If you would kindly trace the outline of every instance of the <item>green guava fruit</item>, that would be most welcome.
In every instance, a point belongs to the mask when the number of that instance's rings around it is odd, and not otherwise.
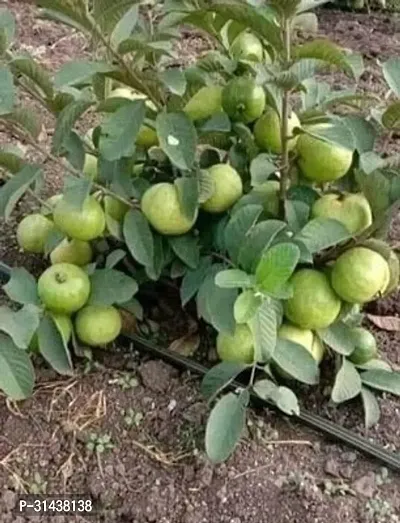
[[[232,56],[235,60],[241,60],[258,62],[262,62],[264,57],[263,45],[259,39],[253,34],[249,32],[245,31],[239,34],[234,40],[230,48],[230,52]]]
[[[70,317],[63,314],[51,313],[50,315],[55,323],[64,341],[65,345],[68,345],[72,335],[73,325]],[[38,334],[36,331],[33,336],[29,345],[29,350],[32,352],[39,352],[39,343]]]
[[[312,208],[312,217],[315,218],[321,217],[335,219],[343,223],[351,234],[355,234],[363,231],[371,225],[373,220],[371,208],[368,201],[363,194],[348,194],[343,196],[336,194],[326,194],[316,201]]]
[[[327,142],[307,134],[301,134],[298,138],[297,144],[298,162],[300,168],[304,176],[309,179],[319,183],[334,181],[342,177],[347,173],[351,166],[353,158],[353,152],[350,150],[339,145]],[[317,131],[320,128],[326,128],[327,124],[320,124],[309,129]]]
[[[318,337],[309,329],[303,329],[290,324],[283,324],[280,328],[278,332],[278,338],[286,339],[303,346],[313,357],[319,364],[322,360],[324,355],[324,348],[322,343]]]
[[[54,222],[57,228],[71,238],[85,241],[89,241],[101,236],[105,228],[105,215],[101,206],[94,196],[89,196],[85,201],[81,209],[78,209],[66,200],[64,198],[58,202],[54,210],[53,216]]]
[[[256,123],[254,127],[254,134],[255,140],[259,148],[263,151],[267,151],[276,154],[280,154],[282,151],[281,128],[281,121],[279,116],[273,108],[267,106],[266,110],[259,120]],[[300,122],[296,114],[292,112],[288,121],[288,136],[293,136],[293,130],[297,127],[301,126]],[[293,150],[296,145],[298,137],[295,136],[288,141],[289,150]]]
[[[197,218],[197,212],[193,220],[189,220],[182,211],[176,186],[173,184],[163,182],[154,185],[146,190],[142,198],[141,207],[143,213],[155,230],[164,235],[181,235],[187,233],[193,226]]]
[[[294,324],[304,329],[312,329],[314,330],[326,328],[336,320],[341,308],[341,301],[332,288],[327,277],[324,273],[311,269],[301,269],[294,274],[290,280],[290,283],[293,289],[293,296],[286,301],[284,309],[286,317]]]
[[[400,272],[400,263],[398,255],[395,252],[391,251],[388,262],[389,268],[390,276],[388,284],[384,291],[383,296],[389,295],[393,292],[396,291],[399,286]]]
[[[362,247],[355,247],[342,254],[335,262],[331,275],[332,286],[337,294],[345,301],[351,303],[365,303],[370,301],[385,291],[390,279],[390,273],[389,266],[385,259],[379,254],[372,250]]]
[[[237,121],[245,123],[250,123],[261,117],[265,108],[266,98],[264,90],[261,86],[257,85],[253,79],[244,77],[237,77],[229,81],[222,91],[222,105],[223,109],[233,121]]]
[[[63,198],[63,194],[55,194],[47,199],[43,205],[42,205],[40,210],[41,214],[50,218],[52,217],[54,209],[58,202]]]
[[[78,266],[67,263],[59,263],[51,266],[43,272],[38,281],[38,295],[45,307],[52,312],[69,315],[82,308],[88,300],[90,292],[90,283],[89,276]]]
[[[217,337],[217,351],[219,358],[223,361],[227,361],[245,363],[249,364],[253,362],[254,358],[254,340],[252,330],[245,324],[237,324],[233,335],[220,332]]]
[[[130,208],[127,204],[109,195],[104,196],[104,209],[105,213],[118,222],[122,222],[126,214]]]
[[[214,191],[211,197],[202,204],[202,209],[207,212],[212,213],[220,213],[225,211],[231,207],[242,195],[243,191],[243,187],[242,180],[237,171],[227,164],[216,164],[209,168],[208,171],[213,181],[214,187]]]
[[[155,130],[151,128],[146,125],[142,125],[136,138],[136,145],[143,147],[146,149],[148,149],[153,146],[157,146],[159,143],[158,136]]]
[[[351,330],[351,335],[354,340],[356,348],[348,358],[353,363],[357,365],[362,365],[366,363],[372,359],[376,358],[378,354],[378,349],[376,341],[374,336],[367,329],[360,327],[356,327]]]
[[[86,154],[83,169],[83,174],[89,178],[94,181],[96,181],[98,177],[98,160],[95,156],[90,154]]]
[[[89,305],[79,311],[75,320],[75,327],[77,335],[81,342],[91,346],[103,346],[115,340],[121,332],[122,322],[120,314],[118,310],[111,306]]]
[[[34,253],[44,253],[46,241],[49,235],[54,229],[54,225],[51,220],[38,213],[29,215],[22,219],[17,228],[16,235],[18,244],[24,251]]]
[[[53,265],[60,263],[68,263],[79,266],[84,266],[91,262],[93,256],[93,252],[90,243],[80,240],[73,239],[71,240],[65,239],[50,253],[50,260]]]
[[[188,101],[183,110],[191,120],[196,121],[210,118],[214,115],[222,111],[222,87],[217,85],[211,85],[200,88],[189,101]]]

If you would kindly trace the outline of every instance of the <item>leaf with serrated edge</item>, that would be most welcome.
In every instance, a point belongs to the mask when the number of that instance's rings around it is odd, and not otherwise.
[[[248,390],[244,390],[238,395],[233,393],[229,393],[221,398],[214,407],[210,414],[207,424],[205,439],[205,445],[208,458],[214,463],[219,463],[224,461],[230,456],[237,444],[245,424],[246,408],[249,402],[250,396]]]
[[[30,358],[27,352],[20,349],[15,346],[10,338],[4,334],[0,333],[0,366],[1,370],[0,377],[0,388],[7,396],[16,401],[25,399],[31,395],[33,391],[35,375],[33,366]]]
[[[378,423],[380,416],[380,409],[379,404],[374,394],[366,387],[362,387],[361,392],[361,396],[363,404],[364,412],[365,429],[369,429]]]
[[[201,384],[201,392],[207,400],[211,398],[225,387],[241,373],[244,370],[249,367],[244,364],[236,362],[221,362],[209,370],[204,377]]]
[[[336,376],[334,386],[331,395],[332,401],[338,404],[349,400],[360,394],[362,387],[361,377],[356,368],[350,361],[343,359],[342,365]]]
[[[398,396],[400,396],[400,372],[390,372],[383,370],[370,370],[361,374],[362,383],[369,387],[379,390],[388,392]]]

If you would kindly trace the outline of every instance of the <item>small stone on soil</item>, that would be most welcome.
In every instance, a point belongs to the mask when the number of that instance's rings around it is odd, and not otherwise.
[[[354,481],[351,487],[359,494],[369,498],[372,498],[374,494],[376,486],[376,479],[374,473],[370,472],[370,473]]]

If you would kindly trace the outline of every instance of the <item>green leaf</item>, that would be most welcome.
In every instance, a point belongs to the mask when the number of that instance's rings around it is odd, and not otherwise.
[[[168,69],[159,75],[161,80],[172,94],[179,96],[183,96],[185,94],[187,83],[185,75],[181,70],[177,69]]]
[[[154,239],[149,225],[143,214],[137,210],[130,210],[125,217],[123,227],[123,233],[128,248],[133,257],[140,263],[145,266],[150,266],[153,264],[154,252]]]
[[[201,394],[208,400],[215,396],[218,393],[247,368],[249,367],[245,364],[234,362],[221,362],[209,370],[204,377],[201,384]]]
[[[397,101],[390,104],[386,109],[382,116],[382,123],[386,128],[391,130],[395,130],[400,128],[400,101]]]
[[[261,297],[255,295],[254,290],[246,290],[239,295],[236,300],[234,306],[234,317],[236,322],[241,324],[246,323],[253,319],[258,310],[261,305],[262,301]]]
[[[35,165],[26,165],[4,185],[0,189],[0,216],[4,217],[7,222],[15,207],[18,202],[30,187],[42,174],[41,169]]]
[[[206,452],[209,459],[214,463],[219,463],[224,461],[231,455],[239,440],[245,424],[246,410],[249,403],[250,396],[248,390],[242,390],[239,395],[230,392],[219,400],[211,412],[207,423],[205,439]]]
[[[335,383],[332,392],[331,397],[334,402],[338,404],[349,400],[357,396],[361,392],[362,386],[361,378],[355,366],[351,362],[346,359],[343,359],[343,364],[336,376]]]
[[[161,147],[170,159],[173,164],[180,169],[189,170],[194,166],[197,142],[197,135],[196,130],[192,122],[187,115],[183,113],[161,113],[157,116],[156,127]]]
[[[24,156],[23,152],[15,146],[10,145],[1,147],[0,154],[0,169],[5,169],[11,173],[15,174],[23,168],[24,164],[23,156]]]
[[[194,270],[188,270],[183,278],[181,287],[180,292],[181,301],[183,307],[193,298],[200,288],[206,277],[211,266],[211,259],[207,257],[201,258],[198,267]]]
[[[327,218],[317,218],[308,222],[308,223],[294,238],[302,242],[311,253],[317,253],[327,248],[338,244],[349,239],[350,235],[346,227],[340,222],[336,220]]]
[[[357,173],[357,180],[361,187],[362,191],[370,204],[374,217],[382,216],[386,212],[390,205],[390,199],[391,185],[388,179],[379,171],[375,171],[368,175],[364,175],[361,173]]]
[[[53,98],[53,84],[50,76],[46,69],[39,63],[34,60],[31,56],[25,55],[21,55],[14,58],[10,64],[10,66],[14,73],[23,75],[30,79],[41,91],[46,96],[49,98]]]
[[[329,126],[317,126],[309,128],[301,127],[304,132],[325,142],[340,146],[351,151],[354,151],[356,147],[356,140],[351,128],[347,125],[345,120],[337,118],[331,118]]]
[[[44,252],[45,256],[48,256],[66,237],[64,234],[57,230],[58,229],[53,228],[48,235],[46,239]],[[51,212],[48,213],[51,214]]]
[[[274,352],[276,346],[277,340],[278,318],[276,309],[272,304],[271,300],[265,299],[258,309],[251,322],[254,339],[255,361],[260,362],[266,362],[270,360]]]
[[[127,254],[124,250],[121,249],[117,249],[113,251],[107,256],[105,265],[106,269],[111,269],[113,268],[117,265],[125,258]]]
[[[263,379],[257,381],[254,385],[253,389],[256,394],[262,399],[266,401],[275,403],[274,400],[277,393],[278,387],[275,383],[268,379]]]
[[[120,304],[119,303],[119,308],[125,310],[126,310],[131,313],[140,321],[142,321],[144,316],[143,313],[143,308],[139,302],[134,298],[128,302]]]
[[[76,122],[93,104],[93,102],[83,101],[77,101],[69,104],[60,112],[57,118],[56,126],[53,137],[52,150],[52,154],[58,155],[61,151],[63,146],[64,140],[68,138],[71,131]]]
[[[400,97],[400,58],[396,57],[392,57],[383,64],[382,69],[384,77],[390,88],[396,96]]]
[[[5,8],[0,8],[0,29],[4,31],[6,42],[7,48],[11,44],[13,40],[15,35],[15,31],[16,27],[15,18],[13,14],[9,9]]]
[[[33,365],[27,352],[17,348],[9,337],[0,332],[0,387],[8,397],[14,400],[22,400],[32,395],[33,391],[35,377]]]
[[[285,222],[277,220],[267,220],[256,224],[246,236],[239,252],[238,263],[243,269],[249,272],[255,271],[263,252],[265,252],[279,233],[284,230],[287,226]]]
[[[25,132],[32,136],[33,138],[37,139],[42,130],[42,123],[41,119],[37,113],[33,109],[26,107],[19,107],[13,110],[10,114],[1,117],[5,120],[11,122],[15,124]]]
[[[49,18],[59,21],[81,31],[86,31],[90,32],[91,28],[91,24],[86,15],[86,9],[84,3],[74,1],[70,2],[66,2],[65,0],[40,0],[40,7],[45,8],[44,14]]]
[[[360,365],[356,365],[360,370],[364,370],[368,371],[373,370],[382,370],[388,372],[392,372],[392,368],[391,368],[390,364],[383,360],[379,359],[372,359],[367,362],[367,363]]]
[[[198,241],[196,237],[190,234],[180,236],[172,237],[171,236],[168,240],[171,247],[174,252],[179,259],[192,269],[196,269],[199,263],[200,255],[200,249]]]
[[[228,269],[218,273],[215,278],[215,282],[218,287],[225,288],[245,288],[252,287],[254,283],[253,277],[243,271],[236,269]]]
[[[207,133],[229,133],[232,127],[230,118],[227,114],[223,112],[219,112],[214,115],[203,124],[200,129],[202,134],[207,138]]]
[[[300,251],[298,247],[291,243],[279,243],[268,250],[263,256],[256,270],[256,281],[259,288],[264,292],[273,294],[281,289],[291,276],[298,263],[300,256]]]
[[[90,278],[91,284],[91,293],[89,299],[90,304],[102,305],[106,306],[128,302],[136,293],[138,289],[138,286],[135,280],[124,273],[113,269],[97,269]]]
[[[374,389],[383,391],[388,392],[395,395],[400,396],[400,372],[391,372],[384,370],[370,370],[361,374],[361,379],[363,384]]]
[[[39,349],[41,354],[44,358],[51,366],[55,370],[60,374],[65,375],[73,375],[73,366],[70,352],[63,339],[63,337],[51,316],[47,315],[42,318],[38,331]]]
[[[13,109],[15,96],[14,89],[14,83],[12,74],[10,70],[7,66],[0,65],[0,116],[10,113]]]
[[[258,205],[246,205],[238,210],[231,218],[225,229],[224,235],[225,239],[225,244],[230,257],[235,264],[238,260],[239,254],[244,241],[256,224],[259,217],[263,210],[262,206]]]
[[[287,373],[295,379],[305,384],[314,385],[319,382],[319,371],[318,364],[307,350],[303,346],[288,340],[278,338],[274,354],[273,355],[273,360],[278,366],[282,370]]]
[[[206,291],[207,308],[210,318],[210,322],[218,332],[234,333],[235,323],[233,312],[234,304],[238,294],[236,289],[220,289],[215,283],[215,274],[209,274],[204,283]]]
[[[81,210],[85,201],[86,201],[91,189],[92,185],[92,181],[89,177],[81,178],[76,178],[76,177],[67,175],[64,178],[63,199],[68,202],[71,207],[76,209]]]
[[[102,124],[100,142],[99,147],[101,155],[108,161],[118,160],[120,158],[132,156],[135,151],[135,141],[144,119],[146,107],[142,100],[137,100],[124,105],[114,113]]]
[[[262,153],[255,157],[250,164],[251,184],[254,188],[266,182],[272,174],[276,172],[277,168],[272,159],[270,155],[265,153]]]
[[[281,411],[289,415],[300,415],[300,408],[299,403],[297,397],[294,392],[290,389],[284,386],[280,386],[277,391],[274,398],[277,406]]]
[[[298,200],[285,200],[285,212],[288,223],[289,226],[294,233],[297,233],[303,229],[307,223],[309,219],[310,213],[310,208],[307,204],[302,201]]]
[[[379,169],[383,168],[386,164],[386,160],[376,153],[372,151],[361,153],[360,158],[360,167],[364,172],[364,173],[368,175]]]
[[[362,403],[363,401],[365,427],[367,430],[377,424],[380,418],[380,409],[379,404],[374,394],[366,387],[362,387],[361,391]]]
[[[137,4],[138,0],[113,0],[112,2],[109,0],[93,0],[93,15],[96,21],[100,26],[102,30],[105,34],[109,34],[122,18],[132,5]]]
[[[89,83],[93,75],[100,73],[109,73],[117,69],[110,64],[101,62],[94,62],[82,60],[83,61],[74,61],[68,62],[62,66],[60,70],[55,74],[54,81],[54,85],[56,89],[60,89],[63,87],[76,85],[84,83]]]
[[[118,22],[114,28],[111,34],[110,38],[110,42],[113,48],[118,48],[119,44],[130,36],[133,30],[137,24],[139,20],[139,5],[133,5],[122,17]]]
[[[10,278],[7,284],[3,286],[3,289],[7,295],[11,300],[24,305],[39,305],[39,300],[37,292],[37,284],[35,279],[25,268],[12,268],[11,271]]]
[[[378,133],[376,128],[371,123],[361,116],[357,115],[348,115],[343,118],[344,123],[349,127],[353,134],[355,139],[356,146],[356,150],[361,154],[367,151],[371,151],[373,150]]]
[[[331,41],[324,39],[316,39],[296,47],[294,50],[294,56],[296,59],[305,58],[311,58],[321,60],[342,70],[346,73],[354,76],[354,72],[352,67],[349,63],[346,55],[341,48]]]
[[[352,334],[352,329],[342,322],[337,322],[325,329],[318,330],[318,335],[323,341],[327,345],[336,352],[340,354],[345,356],[349,356],[355,349],[355,343]]]
[[[196,215],[198,210],[199,196],[199,186],[197,178],[193,177],[187,177],[183,177],[177,178],[174,182],[178,192],[178,196],[180,207],[185,215],[189,220],[193,220]]]
[[[30,342],[39,325],[39,309],[34,305],[28,304],[18,311],[13,311],[9,308],[4,306],[0,306],[0,330],[10,336],[16,346],[20,349],[27,349]]]
[[[198,188],[198,203],[203,203],[209,199],[214,194],[215,190],[215,182],[211,175],[209,171],[203,168],[199,173]],[[217,152],[217,158],[214,158],[212,163],[210,163],[210,166],[216,164],[214,163],[219,163],[219,157]]]

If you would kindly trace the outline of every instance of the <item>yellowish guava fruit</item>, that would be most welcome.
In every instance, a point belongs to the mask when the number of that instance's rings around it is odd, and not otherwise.
[[[75,324],[76,332],[79,339],[84,343],[91,346],[103,346],[115,340],[121,332],[122,326],[122,322],[120,314],[117,309],[111,306],[88,305],[79,311],[76,317]]]
[[[353,152],[342,146],[324,141],[308,134],[303,134],[299,136],[297,143],[298,163],[304,176],[309,179],[320,183],[334,181],[344,176],[349,170],[351,166],[353,158]],[[320,124],[310,128],[310,131],[317,131],[325,128],[330,124]]]
[[[53,216],[55,225],[58,229],[69,237],[85,241],[90,241],[102,235],[105,228],[105,216],[101,206],[94,196],[89,196],[85,201],[81,209],[77,208],[68,201],[63,198],[57,204],[54,210]]]
[[[294,324],[304,329],[310,329],[314,330],[326,328],[335,321],[340,311],[341,306],[341,302],[339,298],[332,288],[328,278],[325,274],[319,271],[311,269],[301,269],[294,274],[290,280],[290,283],[293,289],[293,296],[286,301],[284,309],[286,317]]]
[[[384,292],[390,281],[390,273],[389,266],[385,259],[379,254],[373,250],[362,247],[355,247],[342,254],[336,261],[333,267],[331,277],[332,285],[336,293],[345,301],[351,303],[365,303],[370,301],[377,297]]]
[[[79,266],[84,266],[91,262],[93,253],[90,243],[80,240],[73,239],[71,240],[65,239],[50,253],[51,264],[68,263]]]
[[[278,332],[278,337],[280,338],[287,339],[293,342],[303,346],[313,357],[319,364],[322,361],[324,353],[324,348],[322,343],[318,337],[309,329],[303,329],[291,324],[283,324],[280,328]]]
[[[315,218],[321,217],[335,219],[342,222],[351,234],[355,234],[363,231],[371,225],[373,220],[371,208],[368,201],[363,194],[347,194],[342,196],[337,194],[326,194],[316,201],[312,208],[312,216]]]
[[[94,181],[97,180],[98,174],[98,160],[95,156],[90,154],[86,154],[83,169],[83,174],[89,178]]]
[[[222,361],[240,362],[249,364],[253,362],[254,358],[254,341],[251,329],[245,324],[237,324],[233,335],[220,332],[217,337],[217,351],[218,355]]]
[[[18,244],[24,251],[34,253],[43,253],[45,249],[45,245],[48,237],[54,228],[53,222],[40,213],[35,213],[27,216],[18,224],[16,235]]]
[[[195,121],[209,118],[222,111],[222,87],[217,85],[211,85],[200,88],[189,101],[188,101],[183,110],[191,120]]]
[[[105,213],[115,220],[121,222],[130,208],[127,204],[109,195],[104,196],[104,207]]]
[[[227,164],[216,164],[209,168],[208,171],[213,181],[214,187],[214,191],[211,197],[202,204],[202,209],[210,213],[220,213],[225,211],[231,207],[242,195],[243,189],[242,179],[237,171]]]
[[[260,40],[253,34],[247,31],[243,31],[235,38],[230,48],[231,56],[236,60],[241,60],[258,62],[262,62],[264,57],[263,46]]]
[[[254,135],[257,145],[262,151],[266,151],[278,154],[282,152],[281,127],[281,119],[275,110],[271,107],[267,107],[264,113],[254,126]],[[293,130],[297,127],[301,126],[300,122],[296,114],[292,111],[288,121],[288,136],[293,136]],[[289,150],[293,150],[296,145],[298,137],[295,136],[288,141]]]
[[[193,226],[197,218],[197,215],[191,220],[187,218],[181,208],[177,189],[175,185],[169,183],[163,182],[154,185],[148,189],[144,194],[141,203],[141,208],[144,215],[155,230],[164,235],[181,235],[187,233]]]

